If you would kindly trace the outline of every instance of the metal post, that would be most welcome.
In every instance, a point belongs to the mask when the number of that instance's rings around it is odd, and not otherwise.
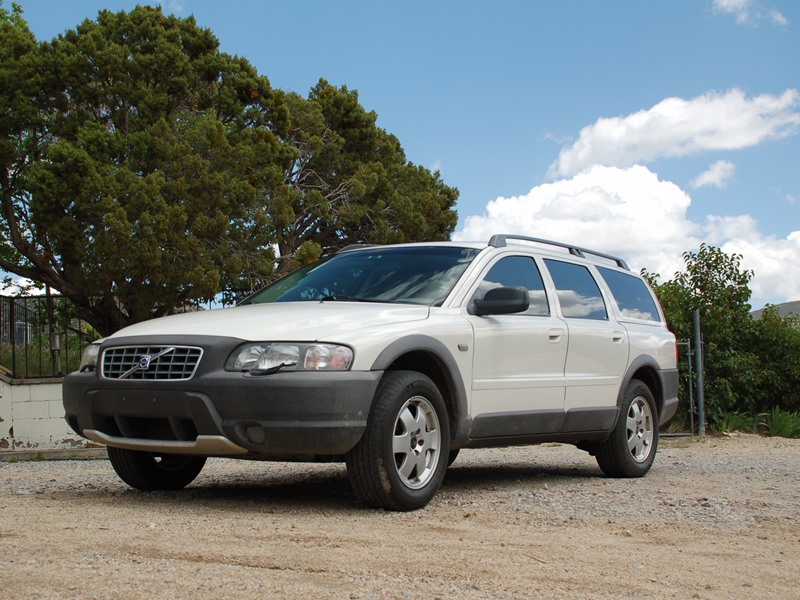
[[[705,418],[704,395],[703,372],[703,352],[701,335],[699,310],[697,308],[693,314],[693,318],[695,341],[695,360],[696,366],[697,388],[698,424],[699,436],[705,436]]]
[[[11,369],[12,373],[12,377],[17,377],[16,358],[16,298],[11,297],[9,312],[10,330],[10,338],[12,357],[12,365]]]
[[[690,432],[693,436],[695,432],[694,414],[695,412],[695,405],[693,393],[693,382],[692,363],[693,349],[690,341],[686,342],[687,349],[688,387],[689,402]]]

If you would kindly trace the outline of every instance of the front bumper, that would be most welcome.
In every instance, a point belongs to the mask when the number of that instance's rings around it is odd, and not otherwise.
[[[194,454],[210,456],[236,456],[267,459],[305,460],[343,455],[355,446],[365,430],[370,409],[382,372],[378,371],[338,372],[286,372],[263,376],[226,372],[220,369],[200,372],[194,378],[184,381],[161,381],[102,379],[94,372],[69,374],[63,382],[63,399],[66,420],[77,433],[94,441],[117,447],[163,453]]]

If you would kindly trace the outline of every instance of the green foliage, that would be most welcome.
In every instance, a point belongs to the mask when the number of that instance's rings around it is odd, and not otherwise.
[[[797,316],[781,317],[776,307],[770,306],[763,311],[758,319],[750,319],[742,336],[742,352],[746,352],[750,362],[750,370],[746,372],[745,393],[749,394],[753,411],[763,412],[776,408],[787,410],[800,410],[800,320]]]
[[[218,53],[216,39],[192,20],[166,17],[159,10],[140,6],[130,13],[100,12],[97,22],[87,21],[49,43],[38,44],[1,59],[3,73],[9,72],[19,109],[0,132],[6,144],[0,167],[3,213],[0,231],[6,251],[0,258],[1,268],[51,285],[75,302],[84,317],[105,334],[129,323],[165,314],[188,301],[212,298],[223,287],[249,276],[268,276],[273,269],[272,238],[266,231],[264,197],[280,184],[280,170],[274,165],[290,155],[281,148],[275,132],[285,120],[285,112],[276,106],[268,82],[243,60]]]
[[[189,19],[164,15],[159,8],[138,7],[128,13],[104,11],[50,42],[37,43],[16,8],[0,12],[0,107],[0,169],[0,269],[52,286],[75,303],[80,315],[105,335],[133,322],[172,313],[185,305],[209,300],[222,291],[251,290],[274,277],[278,247],[280,271],[351,243],[446,239],[455,227],[457,191],[444,185],[437,174],[407,162],[397,139],[376,126],[376,115],[360,106],[356,92],[320,81],[306,99],[276,90],[245,59],[221,53],[214,35]]]
[[[759,319],[752,319],[749,306],[751,271],[741,268],[741,255],[728,255],[717,248],[703,244],[698,251],[684,253],[685,271],[676,274],[673,280],[659,284],[657,276],[646,274],[661,301],[670,328],[680,340],[691,340],[694,346],[692,315],[695,309],[699,310],[703,340],[705,397],[707,419],[712,428],[726,432],[741,427],[746,430],[755,430],[755,416],[779,408],[786,410],[800,408],[800,322],[795,318],[782,318],[774,307],[768,307]],[[688,382],[684,374],[680,390],[680,397],[686,400]]]
[[[303,243],[294,254],[294,259],[292,265],[292,269],[297,269],[307,264],[313,263],[321,257],[323,250],[321,246],[316,242],[312,240],[308,240]]]
[[[285,271],[297,264],[292,257],[306,242],[313,241],[323,254],[329,254],[347,245],[357,243],[396,243],[409,241],[449,239],[458,219],[453,208],[458,195],[457,191],[443,184],[438,174],[408,162],[397,138],[376,126],[377,114],[367,111],[359,104],[357,92],[332,86],[322,78],[305,100],[294,94],[285,95],[290,117],[287,141],[298,152],[286,176],[285,193],[274,199],[271,213],[281,255],[285,260],[279,270]]]
[[[715,421],[713,430],[717,433],[723,434],[727,434],[735,432],[739,432],[752,433],[756,431],[758,423],[758,418],[749,413],[739,411],[735,411],[720,415]]]
[[[770,436],[775,437],[796,438],[800,437],[800,411],[785,411],[775,406],[772,411],[764,416],[765,420],[763,426]]]
[[[5,24],[22,29],[27,28],[27,24],[22,16],[23,10],[19,4],[15,2],[11,2],[11,9],[10,13],[7,9],[3,8],[3,2],[0,0],[0,24]]]

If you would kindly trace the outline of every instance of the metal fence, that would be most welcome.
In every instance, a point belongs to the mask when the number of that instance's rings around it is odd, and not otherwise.
[[[78,368],[83,349],[97,337],[90,325],[75,317],[75,309],[65,298],[55,295],[0,297],[0,369],[6,376],[19,379],[54,377],[61,376]]]

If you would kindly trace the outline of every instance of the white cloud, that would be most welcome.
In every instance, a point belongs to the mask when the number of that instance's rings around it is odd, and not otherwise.
[[[800,298],[800,230],[783,239],[768,237],[760,233],[752,217],[711,217],[703,224],[694,223],[686,216],[692,198],[672,182],[659,180],[656,174],[641,165],[627,168],[596,166],[576,176],[535,187],[526,195],[509,198],[498,198],[488,204],[485,215],[468,217],[463,228],[454,235],[455,240],[487,240],[494,233],[516,233],[571,243],[619,256],[627,260],[633,270],[644,268],[670,280],[675,272],[683,269],[683,252],[697,248],[702,240],[722,248],[726,252],[743,254],[743,267],[756,271],[751,286],[754,307],[759,308],[767,301],[777,303]]]
[[[753,270],[755,274],[750,286],[753,296],[752,303],[754,308],[761,308],[768,301],[775,303],[800,299],[800,231],[793,232],[784,239],[763,235],[758,229],[757,224],[751,216],[744,215],[735,217],[709,217],[706,226],[708,242],[719,247],[728,254],[736,253],[742,255],[742,267]]]
[[[750,12],[752,4],[752,0],[714,0],[713,4],[715,11],[725,14],[731,14],[737,17],[737,22],[744,23],[750,21]]]
[[[775,9],[771,9],[768,14],[773,23],[780,26],[787,26],[789,23],[788,19],[779,11]]]
[[[769,20],[774,24],[780,26],[784,26],[788,25],[789,21],[781,12],[774,8],[770,8],[766,9],[756,4],[751,0],[713,0],[713,7],[716,12],[735,16],[737,23],[742,24],[752,24],[757,21],[764,20]]]
[[[483,215],[468,217],[454,239],[487,239],[494,233],[517,233],[576,244],[625,258],[634,270],[644,268],[669,280],[684,267],[683,252],[697,249],[702,240],[743,257],[742,264],[756,273],[751,283],[753,307],[760,308],[766,302],[777,303],[800,299],[800,229],[781,239],[763,234],[752,216],[710,216],[700,224],[687,217],[692,198],[676,184],[661,179],[642,163],[668,157],[678,157],[714,151],[742,149],[800,133],[800,91],[791,88],[779,95],[746,96],[742,90],[734,89],[724,93],[711,92],[692,99],[668,98],[649,109],[616,118],[602,118],[582,130],[577,141],[565,147],[548,171],[557,180],[533,188],[525,195],[491,200]],[[720,159],[692,181],[692,187],[724,187],[735,177],[736,164]],[[729,10],[753,11],[752,3],[730,1],[718,4]],[[795,197],[781,192],[790,204]]]
[[[659,158],[683,156],[714,150],[732,150],[750,147],[769,139],[779,139],[796,133],[800,128],[800,91],[791,88],[778,96],[766,94],[748,99],[741,89],[733,89],[725,93],[708,93],[689,100],[675,97],[665,99],[651,108],[621,117],[601,118],[592,125],[583,128],[577,141],[561,151],[558,160],[550,166],[550,177],[571,176],[597,164],[623,167],[650,162]]]
[[[537,186],[524,196],[496,199],[488,204],[485,215],[468,217],[462,230],[456,233],[454,239],[488,240],[493,233],[516,233],[562,241],[624,257],[635,271],[643,267],[669,277],[682,266],[681,253],[700,243],[694,234],[699,227],[685,216],[691,201],[689,196],[675,184],[659,180],[655,173],[642,166],[634,166],[627,169],[597,166],[575,177]]]
[[[0,291],[3,295],[12,296],[35,296],[45,294],[45,290],[43,285],[26,278],[17,278],[9,281],[8,283],[0,282]]]
[[[184,11],[184,4],[183,0],[167,0],[166,2],[162,2],[161,4],[165,11],[169,13],[179,13]]]
[[[722,189],[726,188],[728,183],[734,176],[736,167],[732,162],[724,160],[719,160],[711,165],[708,169],[692,180],[691,186],[695,188],[708,187],[716,187]]]

